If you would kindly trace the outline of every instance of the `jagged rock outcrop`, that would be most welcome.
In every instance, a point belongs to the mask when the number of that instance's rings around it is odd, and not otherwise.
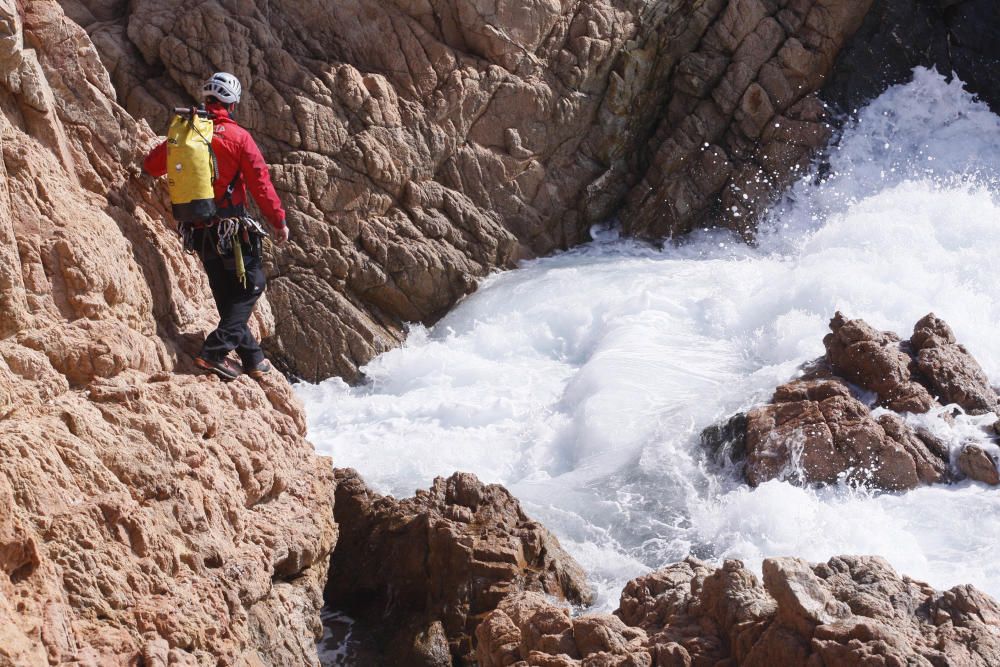
[[[751,410],[747,416],[745,473],[749,484],[756,485],[781,476],[801,477],[801,481],[830,484],[842,479],[885,489],[909,489],[921,484],[941,482],[947,478],[948,464],[947,452],[932,452],[898,416],[890,413],[875,417],[867,406],[855,398],[843,378],[831,377],[795,381],[777,388],[770,405]]]
[[[1000,604],[971,586],[959,586],[943,592],[898,574],[880,557],[841,556],[816,566],[794,558],[765,559],[762,581],[738,561],[728,561],[717,570],[692,558],[629,582],[622,594],[620,607],[614,614],[571,617],[567,610],[529,592],[507,597],[477,628],[477,657],[481,667],[540,665],[548,667],[681,667],[728,664],[756,667],[780,665],[901,665],[905,664],[989,666],[1000,662]]]
[[[744,471],[747,479],[753,486],[775,478],[789,478],[805,483],[834,483],[841,480],[889,490],[910,489],[922,484],[946,482],[960,475],[995,485],[1000,484],[1000,465],[991,451],[997,447],[988,443],[995,435],[984,431],[980,445],[964,442],[952,454],[951,447],[925,427],[913,427],[897,413],[923,413],[937,409],[941,419],[952,419],[942,406],[955,404],[970,414],[996,412],[998,397],[981,367],[956,338],[949,326],[931,313],[917,322],[910,340],[904,341],[891,332],[879,332],[861,320],[848,320],[838,312],[831,322],[831,333],[824,338],[827,355],[809,366],[803,376],[777,388],[769,404],[753,408],[746,415],[705,432],[703,442],[717,450],[728,443],[729,459],[745,459]],[[870,406],[860,401],[855,388],[871,393],[875,404]]]
[[[385,664],[430,665],[472,664],[473,633],[480,620],[509,594],[530,591],[579,604],[589,603],[591,594],[583,571],[544,527],[526,516],[515,498],[500,485],[483,485],[473,474],[457,473],[446,479],[437,478],[430,490],[419,490],[414,498],[399,500],[372,492],[354,470],[337,470],[336,516],[341,532],[332,560],[326,595],[332,605],[346,612],[365,627],[357,632],[373,634]]]
[[[908,344],[904,345],[896,334],[889,332],[879,332],[862,320],[847,320],[838,312],[830,323],[831,333],[824,337],[826,357],[834,372],[860,387],[876,393],[879,405],[898,412],[924,413],[936,404],[929,390],[919,380],[915,360],[910,353]]]
[[[804,175],[817,149],[823,147],[831,136],[831,120],[816,93],[833,67],[838,52],[865,17],[871,1],[843,2],[839,0],[796,1],[764,0],[717,1],[718,16],[696,47],[681,58],[672,76],[666,114],[644,150],[649,151],[649,165],[630,194],[621,216],[626,233],[650,239],[683,234],[708,220],[752,236],[759,215],[792,180]]]
[[[0,1],[0,618],[0,665],[95,664],[314,664],[323,583],[335,537],[332,467],[304,439],[305,417],[286,380],[276,376],[259,385],[246,378],[228,385],[193,374],[189,356],[216,319],[210,293],[196,259],[184,255],[174,234],[163,224],[163,202],[131,167],[155,136],[118,106],[108,74],[87,34],[52,0]],[[263,331],[274,325],[265,301],[256,322]]]
[[[253,132],[273,165],[276,184],[291,213],[294,242],[273,257],[271,302],[279,315],[270,348],[292,372],[312,380],[335,374],[357,379],[357,366],[403,339],[403,322],[433,322],[491,270],[588,239],[588,228],[619,213],[628,233],[650,238],[683,234],[699,224],[724,224],[750,235],[754,217],[829,137],[826,112],[814,94],[834,64],[838,51],[864,18],[872,0],[530,0],[456,0],[241,1],[197,3],[180,0],[60,0],[69,14],[86,27],[110,71],[120,103],[161,130],[170,107],[195,95],[208,72],[226,67],[242,78],[247,95],[239,117]]]
[[[930,313],[916,324],[910,340],[910,350],[914,357],[917,370],[938,402],[942,404],[956,404],[972,415],[998,411],[998,396],[982,368],[965,347],[957,343],[956,337],[947,323]]]

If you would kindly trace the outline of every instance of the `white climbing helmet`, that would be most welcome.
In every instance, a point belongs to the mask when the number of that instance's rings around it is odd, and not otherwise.
[[[203,86],[202,91],[203,97],[213,96],[223,103],[228,104],[238,103],[241,97],[242,87],[238,79],[232,74],[225,72],[217,72],[208,79]]]

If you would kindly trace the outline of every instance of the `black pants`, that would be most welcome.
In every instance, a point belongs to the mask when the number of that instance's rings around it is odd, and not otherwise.
[[[213,242],[213,233],[209,230],[200,230],[194,240],[208,277],[210,285],[220,318],[218,327],[206,337],[200,355],[209,361],[220,361],[235,349],[245,368],[253,368],[263,361],[264,355],[258,342],[249,329],[248,322],[256,303],[264,292],[267,283],[260,258],[259,246],[252,248],[247,243],[242,244],[244,262],[246,273],[246,283],[245,288],[237,278],[234,257],[219,257]]]

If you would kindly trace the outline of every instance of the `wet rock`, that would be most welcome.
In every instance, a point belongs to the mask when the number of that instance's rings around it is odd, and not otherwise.
[[[875,392],[878,396],[879,404],[897,412],[926,413],[936,403],[928,389],[917,380],[918,366],[897,335],[890,332],[879,332],[861,320],[847,320],[839,311],[830,322],[831,333],[824,338],[826,357],[836,374],[865,389]]]
[[[840,378],[794,381],[777,388],[771,404],[753,409],[747,415],[747,454],[745,475],[753,486],[775,478],[797,479],[806,483],[834,483],[841,479],[885,489],[909,489],[921,484],[943,481],[947,462],[934,456],[905,423],[890,413],[874,418],[869,408],[852,396],[848,385]]]
[[[571,620],[567,611],[536,595],[521,593],[506,599],[477,627],[477,659],[485,667],[518,663],[575,667],[594,665],[768,665],[955,664],[988,666],[1000,659],[1000,604],[969,585],[942,592],[898,574],[879,557],[840,556],[815,566],[794,558],[765,559],[763,582],[738,561],[728,561],[718,570],[691,559],[629,582],[616,615],[590,615]],[[532,627],[544,627],[555,633],[573,623],[572,641],[546,647],[542,638],[558,635],[534,632]],[[590,643],[593,628],[601,628],[601,640]]]
[[[954,333],[946,323],[932,313],[924,317],[915,325],[913,335],[910,340],[912,353],[916,354],[916,365],[936,399],[943,404],[957,404],[972,415],[998,411],[998,398],[982,368],[963,346],[957,343]]]
[[[724,422],[706,428],[701,435],[701,444],[708,451],[712,453],[713,457],[722,462],[727,461],[742,461],[746,456],[747,414],[740,413],[733,416]]]
[[[995,112],[1000,108],[1000,53],[997,49],[997,36],[1000,32],[1000,17],[992,0],[943,0],[939,2],[926,2],[922,0],[875,0],[862,25],[844,48],[822,92],[822,98],[843,112],[851,112],[882,93],[888,86],[909,81],[916,66],[933,68],[945,75],[953,73],[968,84],[970,90],[988,103]]]
[[[218,319],[203,272],[163,224],[165,204],[131,168],[155,136],[117,105],[109,77],[88,34],[66,17],[57,1],[0,2],[0,576],[0,665],[317,664],[315,645],[323,583],[337,531],[332,519],[333,477],[331,468],[304,439],[304,415],[287,382],[279,376],[258,384],[247,378],[228,384],[194,374],[188,354]],[[273,317],[265,299],[254,324],[263,332],[273,328]]]
[[[1000,485],[1000,471],[997,460],[982,448],[976,445],[970,444],[964,447],[958,458],[958,466],[961,472],[972,480],[983,482],[995,486]]]
[[[428,640],[420,637],[446,637],[453,659],[468,662],[472,655],[473,631],[483,617],[511,593],[525,591],[541,593],[578,604],[588,602],[591,596],[584,573],[547,530],[524,514],[518,502],[503,487],[483,484],[467,472],[436,479],[430,490],[418,491],[416,497],[400,500],[372,493],[354,470],[337,470],[337,519],[341,533],[331,564],[331,575],[325,592],[329,603],[377,629],[380,644],[396,664],[437,664],[425,656],[441,656],[438,648],[425,652]],[[559,618],[549,618],[546,626],[537,631],[550,638],[538,641],[547,646],[558,645],[557,632],[550,626]],[[422,657],[407,652],[409,647],[421,648]],[[440,647],[440,639],[434,639],[433,647]]]
[[[741,463],[748,482],[755,485],[778,478],[805,483],[829,484],[844,481],[889,490],[909,489],[919,485],[953,480],[950,448],[927,422],[916,426],[890,411],[924,413],[931,411],[946,423],[955,419],[943,404],[955,404],[973,415],[997,410],[997,396],[980,366],[956,338],[949,326],[931,313],[918,321],[908,342],[889,332],[879,332],[861,320],[851,320],[838,313],[830,322],[831,333],[823,339],[827,354],[804,367],[802,377],[777,387],[769,403],[752,409],[743,417],[704,430],[701,442],[718,461],[720,447],[736,451],[745,446],[745,457],[729,457]],[[992,480],[995,467],[984,450],[975,447],[960,457],[959,465],[964,475],[985,481]],[[877,404],[875,411],[860,399]]]

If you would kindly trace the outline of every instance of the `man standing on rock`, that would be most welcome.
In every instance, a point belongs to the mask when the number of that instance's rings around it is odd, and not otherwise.
[[[273,369],[249,328],[248,321],[266,285],[261,258],[263,231],[258,223],[246,215],[245,207],[247,186],[263,214],[273,229],[276,242],[282,245],[289,237],[286,215],[271,181],[268,169],[255,140],[231,118],[243,92],[239,80],[230,73],[218,72],[205,82],[202,91],[206,109],[214,122],[214,135],[211,141],[217,172],[213,185],[217,211],[214,217],[202,223],[185,223],[179,227],[187,249],[198,252],[205,268],[220,317],[218,327],[207,336],[195,362],[198,367],[214,373],[230,381],[245,371],[257,380]],[[167,174],[167,141],[152,150],[144,160],[144,170],[156,178]],[[242,368],[227,357],[235,349],[242,362]]]

